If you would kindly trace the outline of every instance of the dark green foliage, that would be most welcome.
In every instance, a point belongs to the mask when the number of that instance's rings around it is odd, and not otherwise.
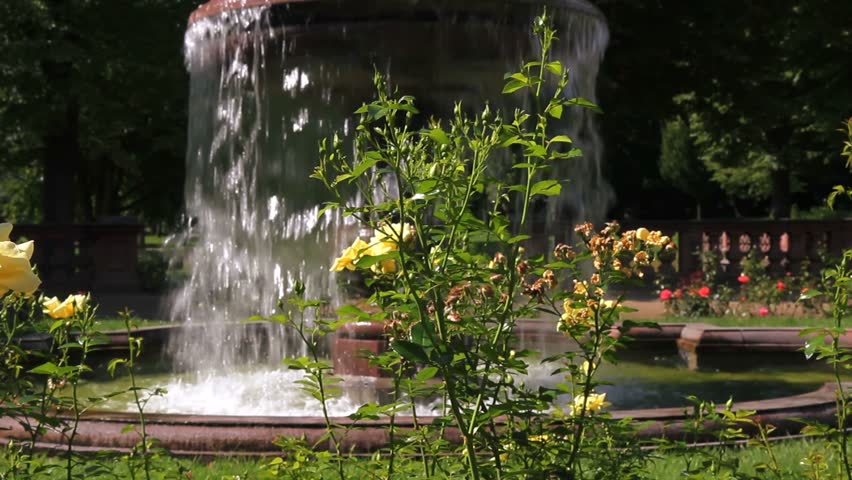
[[[0,4],[0,49],[4,52],[0,66],[0,166],[3,170],[0,215],[9,219],[29,221],[94,221],[103,216],[136,215],[151,223],[174,222],[181,203],[182,196],[187,80],[182,63],[181,46],[185,20],[197,1],[138,0],[119,2],[92,0],[8,0]]]

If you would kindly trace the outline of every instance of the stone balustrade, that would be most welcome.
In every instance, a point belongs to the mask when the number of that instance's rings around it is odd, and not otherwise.
[[[701,269],[700,252],[712,252],[717,258],[721,280],[732,280],[741,272],[740,263],[751,254],[766,265],[769,271],[780,276],[787,272],[797,273],[804,268],[817,273],[826,259],[837,258],[845,248],[852,248],[852,220],[706,220],[702,221],[637,221],[623,222],[622,229],[633,229],[642,226],[651,230],[659,230],[677,241],[679,251],[663,256],[648,275],[684,276]],[[527,241],[527,248],[534,252],[550,252],[555,244],[562,242],[571,244],[575,243],[572,226],[566,225],[563,231],[545,234],[543,226],[534,227],[531,239]]]

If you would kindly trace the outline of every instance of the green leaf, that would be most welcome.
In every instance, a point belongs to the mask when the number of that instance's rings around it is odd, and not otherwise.
[[[347,304],[340,307],[337,311],[337,315],[343,319],[356,319],[361,320],[370,318],[370,314],[362,310],[356,306],[352,304]]]
[[[364,156],[361,162],[357,164],[351,173],[351,178],[356,178],[362,175],[364,172],[378,163],[378,162],[383,160],[382,156],[378,152],[372,151],[368,151]]]
[[[527,86],[527,83],[516,79],[512,79],[511,81],[507,82],[502,91],[503,94],[507,94],[512,93],[518,90]]]
[[[594,103],[588,100],[581,97],[576,97],[569,100],[568,101],[569,104],[587,108],[598,113],[602,113],[602,110]]]
[[[415,378],[419,381],[426,381],[434,377],[438,372],[438,368],[433,366],[429,366],[424,368],[416,374]]]
[[[549,142],[550,144],[555,143],[573,143],[572,139],[566,135],[558,135],[552,138],[551,138]]]
[[[556,61],[546,63],[545,68],[552,73],[558,76],[561,76],[563,72],[563,67],[560,61]]]
[[[428,356],[424,348],[420,345],[409,341],[399,340],[394,340],[390,345],[392,350],[396,352],[404,358],[410,361],[424,363],[428,361]]]
[[[359,420],[366,419],[377,420],[380,418],[381,408],[377,404],[373,403],[366,403],[368,404],[361,405],[355,413],[349,415],[349,418],[353,420]]]
[[[560,104],[554,104],[547,109],[547,113],[553,117],[557,119],[561,119],[563,112],[563,106]]]
[[[58,374],[59,370],[60,370],[58,366],[52,362],[46,362],[34,368],[29,371],[31,373],[37,374],[54,375]]]
[[[553,180],[549,179],[540,181],[533,185],[531,189],[531,196],[537,195],[552,196],[559,195],[561,192],[561,184],[557,180]]]
[[[517,235],[508,239],[507,242],[508,244],[512,244],[529,239],[532,236],[528,235]]]
[[[440,128],[435,128],[428,132],[429,138],[440,144],[444,145],[452,143],[447,134]]]
[[[319,219],[323,217],[327,212],[332,211],[340,205],[336,202],[328,202],[324,204],[324,205],[319,211],[317,217]]]
[[[804,348],[803,348],[805,356],[808,359],[812,358],[816,352],[822,348],[825,344],[824,338],[820,336],[814,336],[806,340]]]
[[[532,143],[528,143],[528,146],[524,153],[525,156],[531,157],[546,158],[547,154],[546,148],[540,145]]]
[[[411,341],[415,343],[424,347],[430,347],[434,345],[424,323],[417,323],[411,327],[410,335]]]
[[[426,194],[432,193],[438,185],[438,180],[429,178],[431,179],[426,179],[421,182],[416,186],[415,193]]]
[[[823,292],[820,291],[815,289],[809,289],[805,291],[800,293],[798,300],[801,301],[810,299],[823,295]]]

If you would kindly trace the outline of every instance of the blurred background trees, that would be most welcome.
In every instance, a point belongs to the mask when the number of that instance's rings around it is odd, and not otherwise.
[[[0,218],[20,222],[46,222],[53,223],[92,222],[105,217],[133,215],[150,225],[174,225],[182,202],[187,80],[182,60],[182,39],[187,17],[197,2],[184,0],[137,0],[122,2],[103,0],[4,0],[0,5],[0,154]]]
[[[608,18],[612,38],[598,83],[607,174],[618,196],[612,218],[679,218],[753,216],[790,217],[818,208],[832,185],[848,174],[837,159],[838,130],[852,111],[852,3],[847,0],[783,0],[764,2],[654,0],[645,2],[593,0]],[[0,3],[0,193],[0,219],[22,222],[91,222],[108,217],[133,215],[148,225],[168,229],[178,225],[182,204],[188,80],[183,64],[182,41],[188,15],[201,0],[5,0]]]

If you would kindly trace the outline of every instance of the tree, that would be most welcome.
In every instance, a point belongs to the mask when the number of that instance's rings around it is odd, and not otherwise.
[[[99,0],[5,0],[0,6],[0,48],[6,53],[0,66],[0,166],[41,178],[42,208],[26,213],[46,222],[94,221],[104,216],[136,215],[149,222],[174,221],[181,204],[182,194],[187,82],[180,51],[185,22],[196,2],[185,0],[136,0],[124,3]],[[32,197],[31,189],[25,187],[19,196]]]
[[[769,199],[771,215],[776,218],[789,217],[794,193],[826,180],[820,174],[836,171],[832,135],[838,122],[852,113],[852,92],[848,87],[852,82],[852,32],[847,20],[852,17],[852,3],[826,0],[785,0],[771,3],[718,2],[698,5],[692,11],[689,43],[695,47],[693,59],[686,62],[696,81],[677,99],[689,117],[692,136],[701,158],[713,179],[730,195],[758,200]]]
[[[708,178],[750,214],[764,214],[768,209],[777,217],[788,216],[793,201],[812,206],[822,202],[816,193],[834,184],[835,177],[847,174],[838,168],[831,133],[852,107],[852,36],[847,18],[852,18],[852,3],[834,0],[781,0],[777,2],[690,2],[659,0],[652,2],[624,2],[596,0],[610,22],[611,40],[602,69],[599,101],[606,113],[602,118],[610,178],[620,197],[621,207],[630,206],[644,216],[677,215],[676,205],[682,193],[658,175],[657,163],[661,155],[662,120],[678,116],[688,122],[696,154],[709,172]],[[717,214],[729,214],[718,206],[727,202],[705,202]]]
[[[702,216],[702,203],[713,191],[710,184],[706,181],[708,174],[703,164],[698,158],[691,138],[689,125],[680,116],[663,124],[661,136],[661,150],[659,168],[661,177],[686,195],[694,199],[696,204],[696,218],[700,220]]]

